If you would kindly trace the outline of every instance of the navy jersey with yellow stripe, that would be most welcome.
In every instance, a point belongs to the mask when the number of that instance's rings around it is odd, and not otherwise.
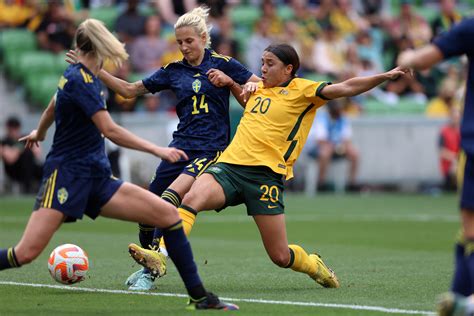
[[[110,164],[105,154],[104,139],[101,133],[90,118],[97,112],[106,108],[101,81],[84,66],[79,63],[68,67],[59,81],[55,106],[55,120],[56,128],[51,149],[47,156],[44,168],[44,174],[49,174],[59,166],[80,177],[102,177],[111,175]]]
[[[170,146],[183,149],[202,150],[224,150],[230,141],[229,101],[230,91],[228,87],[218,88],[211,83],[206,75],[207,71],[212,68],[221,70],[239,84],[245,84],[252,75],[244,66],[233,58],[217,54],[213,51],[206,49],[202,63],[198,66],[192,66],[184,59],[180,61],[171,63],[157,71],[149,77],[143,80],[143,84],[150,92],[155,93],[162,90],[170,89],[176,94],[177,100],[176,111],[179,118],[178,130],[173,133],[173,139]]]

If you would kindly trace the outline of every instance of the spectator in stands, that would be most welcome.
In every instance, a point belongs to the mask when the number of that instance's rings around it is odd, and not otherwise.
[[[233,32],[234,29],[229,15],[223,15],[216,19],[215,18],[215,23],[211,31],[211,48],[217,52],[224,55],[233,57],[240,60],[239,51],[239,46],[238,42],[234,39]]]
[[[401,0],[400,4],[401,6],[399,16],[394,17],[391,22],[387,24],[388,29],[387,30],[394,41],[403,38],[408,38],[415,48],[416,48],[428,43],[432,36],[431,29],[426,20],[421,16],[415,13],[412,9],[412,0]]]
[[[330,18],[330,22],[341,36],[345,38],[354,34],[363,29],[367,29],[369,25],[367,21],[360,17],[356,10],[351,6],[351,1],[347,0],[336,0],[336,7],[331,11]]]
[[[154,15],[147,18],[145,26],[145,35],[138,37],[131,46],[130,60],[134,71],[147,74],[158,69],[162,66],[162,61],[161,59],[164,53],[168,48],[168,42],[164,39],[160,37],[161,23],[159,16]]]
[[[451,116],[454,108],[459,109],[460,105],[458,101],[455,97],[457,88],[457,82],[453,80],[448,78],[443,81],[440,87],[438,96],[431,100],[428,105],[426,109],[426,116],[434,118],[447,118]]]
[[[137,101],[136,97],[127,98],[119,94],[114,92],[112,89],[108,89],[107,105],[109,112],[134,112]],[[131,66],[129,60],[122,63],[121,68],[117,68],[111,73],[116,77],[121,79],[127,81],[129,76],[131,72],[130,70]]]
[[[42,164],[39,162],[41,154],[40,148],[34,146],[30,149],[25,148],[23,144],[18,141],[21,136],[21,123],[19,119],[15,117],[9,117],[6,122],[6,136],[0,141],[0,152],[4,166],[6,175],[14,182],[18,183],[20,186],[20,191],[23,193],[33,193],[37,191],[39,182],[41,180],[42,172]]]
[[[347,42],[340,37],[334,27],[330,24],[323,26],[323,32],[322,37],[314,42],[312,53],[312,60],[314,68],[319,74],[329,75],[338,78],[345,69],[346,63],[346,56],[348,47]]]
[[[160,0],[155,2],[158,11],[166,24],[172,26],[177,22],[178,17],[190,11],[198,5],[197,0]]]
[[[37,9],[35,5],[29,1],[24,3],[17,1],[0,1],[0,28],[7,27],[14,27],[25,26],[28,21],[35,15],[37,14]]]
[[[308,0],[292,0],[291,3],[291,8],[294,14],[294,22],[298,23],[300,29],[299,31],[304,38],[308,40],[313,40],[322,33],[322,29],[315,16],[315,12],[308,7]]]
[[[46,11],[42,17],[40,24],[35,30],[39,46],[42,49],[51,51],[57,53],[71,48],[71,47],[75,32],[75,28],[73,16],[68,13],[59,0],[52,0],[48,2]]]
[[[261,57],[264,50],[267,47],[273,42],[273,38],[271,37],[269,32],[270,26],[270,20],[266,16],[256,21],[254,31],[251,35],[247,43],[246,54],[246,64],[251,72],[255,74],[260,74],[261,62]]]
[[[418,80],[417,76],[402,76],[395,80],[389,81],[386,86],[386,90],[397,95],[410,95],[414,102],[421,104],[427,103],[427,99],[423,85]],[[397,45],[398,53],[395,55],[394,62],[395,63],[399,54],[406,50],[413,49],[413,44],[410,38],[405,36],[403,36],[397,40]]]
[[[161,106],[160,105],[160,100],[159,96],[151,94],[148,94],[144,96],[144,101],[143,103],[144,107],[143,107],[146,112],[155,112],[163,110]]]
[[[440,12],[432,22],[431,27],[434,38],[442,32],[449,30],[453,25],[461,21],[462,17],[461,13],[456,10],[456,0],[441,0],[439,6],[440,4]]]
[[[262,16],[263,17],[267,18],[270,22],[269,32],[271,37],[278,37],[283,31],[284,26],[283,23],[282,19],[278,16],[277,8],[276,4],[274,0],[262,0],[261,8]]]
[[[309,152],[313,154],[317,158],[319,169],[318,187],[322,190],[327,189],[327,174],[331,161],[334,159],[346,158],[349,162],[349,167],[348,190],[354,190],[357,188],[356,181],[356,177],[358,166],[359,156],[358,152],[351,142],[352,134],[352,129],[349,121],[344,113],[343,104],[339,101],[330,101],[327,105],[327,111],[318,112],[317,117],[310,132],[311,137],[308,137],[308,142],[314,142],[310,146]],[[316,145],[312,151],[311,149],[312,145]]]
[[[335,4],[333,0],[321,0],[319,3],[315,12],[315,16],[318,22],[323,28],[331,24],[330,19],[330,15],[333,10],[334,10]]]
[[[146,17],[139,13],[138,8],[139,0],[127,0],[127,5],[126,9],[117,19],[115,23],[115,31],[119,34],[119,39],[127,45],[131,44],[135,38],[139,36],[144,34],[145,29]],[[126,48],[129,50],[129,47]]]
[[[456,176],[457,168],[457,163],[460,150],[460,143],[461,139],[460,134],[460,110],[456,107],[451,107],[449,114],[449,122],[443,126],[440,132],[439,139],[440,168],[444,181],[443,188],[448,191],[456,191],[457,187],[457,180]]]
[[[369,22],[372,27],[378,27],[383,26],[388,17],[390,13],[390,4],[391,0],[353,0],[353,5],[357,12],[365,18]]]

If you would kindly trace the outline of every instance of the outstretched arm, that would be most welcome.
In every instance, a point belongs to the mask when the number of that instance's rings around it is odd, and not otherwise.
[[[443,54],[437,46],[431,44],[416,50],[408,50],[400,54],[398,58],[397,63],[400,67],[411,68],[417,70],[423,70],[431,67],[439,62],[443,59]]]
[[[110,74],[106,71],[102,69],[98,75],[101,80],[104,84],[115,92],[126,98],[131,98],[143,95],[150,92],[146,88],[141,80],[133,83],[130,83],[124,80],[118,78]]]
[[[126,98],[131,98],[139,96],[150,92],[144,86],[142,81],[138,81],[133,83],[130,83],[124,80],[118,78],[110,74],[106,71],[102,69],[98,75],[101,80],[107,87],[111,89],[115,92]],[[66,54],[66,61],[71,64],[74,64],[78,62],[78,58],[76,50],[69,50]]]
[[[210,69],[207,73],[209,79],[214,86],[221,87],[228,86],[231,92],[242,107],[245,108],[246,104],[246,101],[242,94],[243,89],[242,86],[237,83],[231,78],[222,71],[217,69]],[[257,82],[261,79],[255,75],[252,75],[247,82]]]
[[[137,136],[114,122],[107,111],[102,110],[97,112],[92,116],[92,120],[102,134],[113,142],[120,146],[145,152],[150,153],[165,160],[173,163],[181,159],[181,158],[188,159],[187,155],[181,150],[174,148],[160,147]]]
[[[26,141],[25,146],[26,148],[30,148],[34,145],[38,146],[38,142],[44,140],[46,136],[47,131],[54,121],[55,117],[54,111],[56,95],[54,95],[51,99],[47,107],[42,114],[37,129],[33,130],[30,134],[19,139],[19,141]]]
[[[325,86],[321,91],[321,93],[325,98],[330,99],[334,99],[342,97],[348,97],[357,95],[367,91],[388,80],[393,80],[406,73],[409,70],[398,67],[387,72],[371,76],[363,77],[355,77],[347,80],[340,83]]]

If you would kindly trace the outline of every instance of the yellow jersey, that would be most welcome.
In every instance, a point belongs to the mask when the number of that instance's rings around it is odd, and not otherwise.
[[[305,143],[317,110],[328,101],[320,95],[321,89],[329,83],[325,82],[316,82],[300,78],[294,78],[285,86],[269,88],[264,88],[262,83],[260,82],[256,91],[249,99],[236,133],[231,143],[220,157],[218,162],[249,166],[267,166],[275,172],[284,175],[289,179],[293,177],[293,166]]]

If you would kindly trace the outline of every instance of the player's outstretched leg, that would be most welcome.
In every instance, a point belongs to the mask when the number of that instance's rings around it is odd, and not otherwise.
[[[441,295],[439,298],[437,305],[437,311],[439,316],[470,316],[474,315],[474,299],[472,295],[468,297],[456,294],[452,292],[448,292]]]

